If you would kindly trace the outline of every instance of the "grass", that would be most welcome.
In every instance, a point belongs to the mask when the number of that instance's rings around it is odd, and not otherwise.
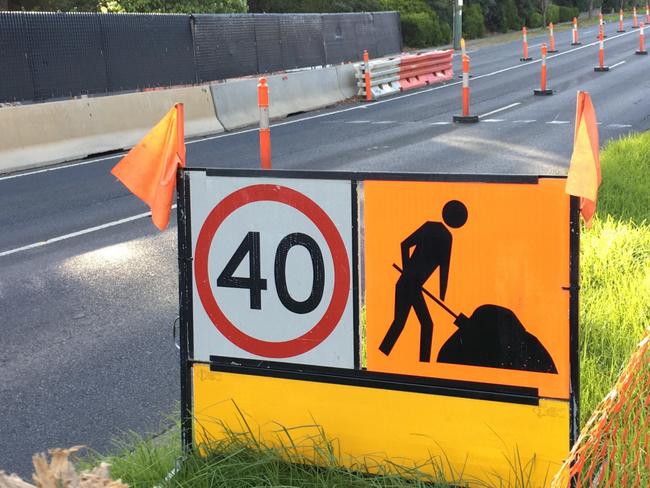
[[[644,329],[649,326],[650,308],[650,131],[639,135],[629,136],[610,144],[601,154],[603,177],[598,210],[592,228],[583,232],[581,246],[581,309],[580,320],[581,332],[580,343],[582,424],[611,388],[632,351],[640,339]]]
[[[591,229],[583,231],[581,244],[581,335],[580,339],[582,424],[612,387],[648,324],[650,307],[650,131],[611,142],[602,152],[603,177],[598,212]],[[112,464],[112,475],[135,487],[206,487],[213,486],[238,487],[270,486],[279,487],[298,486],[321,487],[444,487],[439,477],[426,476],[414,468],[406,473],[398,465],[373,477],[337,466],[333,445],[324,438],[320,440],[318,462],[322,467],[307,466],[291,447],[281,451],[258,446],[253,439],[233,435],[213,446],[207,457],[192,456],[185,460],[180,470],[170,480],[165,478],[181,454],[177,427],[168,438],[153,440],[132,434],[116,443],[115,453],[107,458],[93,455],[90,462],[105,460]],[[512,469],[517,482],[511,488],[526,487],[526,469],[514,463]],[[443,467],[436,466],[434,472],[443,473]],[[399,474],[408,474],[412,479],[405,479]]]

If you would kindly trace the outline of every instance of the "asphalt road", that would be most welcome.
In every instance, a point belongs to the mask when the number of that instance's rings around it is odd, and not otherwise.
[[[3,336],[0,345],[0,469],[28,475],[32,453],[51,447],[83,444],[105,452],[114,436],[128,429],[143,433],[157,432],[162,418],[175,410],[179,396],[178,356],[171,340],[171,325],[177,313],[176,227],[159,234],[147,218],[140,215],[148,210],[108,173],[121,156],[116,155],[73,162],[36,171],[0,176],[0,330]],[[533,63],[519,63],[521,46],[519,41],[472,50],[471,111],[482,116],[479,125],[453,126],[450,118],[460,110],[460,80],[397,95],[371,104],[352,103],[279,121],[272,127],[273,167],[328,170],[564,174],[570,158],[577,89],[591,92],[600,123],[601,142],[650,127],[650,57],[636,56],[638,30],[616,35],[616,24],[607,25],[606,62],[613,69],[607,73],[594,73],[597,55],[596,27],[581,30],[583,46],[570,46],[570,31],[555,35],[560,54],[549,56],[549,86],[558,92],[552,97],[535,97],[532,90],[539,84],[539,37],[530,40]],[[188,166],[251,168],[258,167],[257,131],[251,129],[188,142]],[[38,243],[53,238],[61,239],[42,245]]]

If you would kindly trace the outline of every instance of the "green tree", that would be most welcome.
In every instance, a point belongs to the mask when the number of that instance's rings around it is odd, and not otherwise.
[[[468,5],[464,10],[463,15],[463,35],[466,39],[470,39],[482,37],[485,32],[485,25],[483,12],[480,5],[477,3]]]
[[[122,7],[123,11],[128,12],[174,13],[242,13],[247,12],[248,8],[246,0],[150,0],[118,0],[113,2],[101,2],[108,3],[117,4]]]

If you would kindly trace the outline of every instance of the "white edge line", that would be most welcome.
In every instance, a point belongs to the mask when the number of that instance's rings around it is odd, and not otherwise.
[[[610,65],[610,69],[613,69],[621,65],[626,63],[626,60],[622,60],[624,61],[621,61],[611,66]]]
[[[479,114],[479,118],[485,117],[496,113],[501,112],[519,105],[521,105],[521,102],[516,102],[511,104],[494,110],[484,114],[480,115]]]
[[[378,105],[395,101],[439,90],[445,88],[458,85],[463,81],[457,81],[452,83],[441,84],[427,89],[407,93],[382,100],[375,101],[369,104],[358,105],[344,109],[324,113],[302,118],[271,124],[271,127],[276,127],[288,125],[356,110],[371,108]],[[112,156],[59,166],[55,166],[38,170],[25,172],[2,177],[0,175],[0,181],[16,178],[52,171],[90,164],[107,160],[116,159],[127,153],[125,152]],[[222,133],[218,135],[205,137],[198,139],[187,141],[186,144],[192,144],[227,137],[258,131],[257,127],[234,132]],[[540,58],[527,63],[514,65],[503,69],[481,75],[476,76],[471,79],[475,81],[479,79],[493,76],[516,69],[524,68],[541,62]],[[593,46],[599,43],[599,41],[595,41],[560,53],[548,56],[547,60],[557,57],[573,53]],[[623,33],[609,37],[603,41],[607,42],[617,38],[638,33],[634,29]]]
[[[87,234],[137,220],[151,216],[151,211],[139,214],[121,219],[85,229],[60,236],[55,237],[42,241],[1,252],[0,253],[0,257],[11,255],[20,252],[40,247],[72,238]],[[174,209],[177,205],[175,204],[170,208]]]

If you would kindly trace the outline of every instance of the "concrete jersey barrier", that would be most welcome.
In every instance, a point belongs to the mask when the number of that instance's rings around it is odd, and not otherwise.
[[[295,113],[313,110],[333,105],[353,96],[355,91],[354,68],[351,64],[332,67],[318,68],[268,76],[270,118],[280,118]],[[228,81],[211,85],[212,95],[218,119],[228,131],[259,123],[259,110],[257,98],[257,78],[248,78]]]
[[[86,157],[93,154],[129,148],[136,144],[163,116],[176,102],[185,103],[185,136],[192,137],[221,132],[225,129],[217,120],[209,87],[186,87],[101,97],[96,97],[0,108],[0,131],[2,138],[0,145],[0,173],[18,170]]]

